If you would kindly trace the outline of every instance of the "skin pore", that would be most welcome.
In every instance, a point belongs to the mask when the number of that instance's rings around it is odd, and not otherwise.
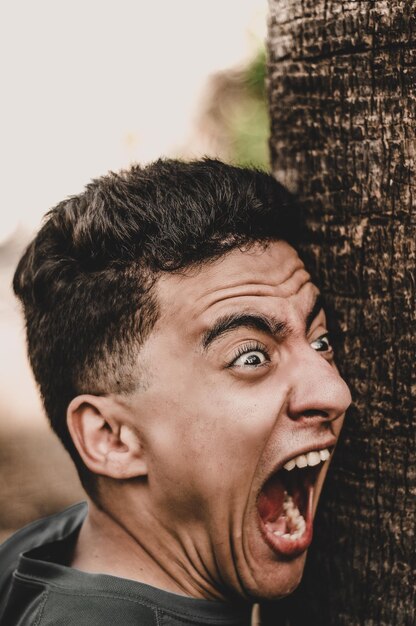
[[[100,475],[101,509],[90,502],[89,514],[80,531],[72,566],[88,572],[99,572],[126,577],[181,594],[208,599],[277,598],[288,594],[299,584],[307,551],[285,559],[269,546],[261,532],[257,504],[259,493],[267,478],[290,459],[301,452],[335,446],[351,396],[334,363],[324,312],[317,302],[318,293],[295,250],[281,240],[236,251],[195,271],[161,276],[156,287],[161,316],[139,353],[140,369],[146,371],[147,385],[128,396],[78,397],[69,405],[68,426],[79,452],[90,469]],[[328,466],[326,461],[315,486],[313,505],[315,511]]]

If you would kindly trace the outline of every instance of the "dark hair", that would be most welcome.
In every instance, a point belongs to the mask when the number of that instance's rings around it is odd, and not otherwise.
[[[205,160],[187,163],[176,160],[160,160],[143,168],[137,165],[128,170],[109,174],[91,182],[82,193],[64,200],[48,213],[44,224],[25,252],[16,270],[13,286],[24,307],[29,358],[52,426],[75,462],[82,484],[92,494],[94,481],[75,448],[66,425],[66,412],[69,402],[78,394],[129,393],[138,382],[135,364],[140,345],[150,332],[158,317],[158,306],[152,287],[160,272],[173,272],[215,259],[234,249],[255,242],[282,239],[295,244],[296,226],[295,206],[289,193],[269,175],[259,171],[234,167],[215,160]]]

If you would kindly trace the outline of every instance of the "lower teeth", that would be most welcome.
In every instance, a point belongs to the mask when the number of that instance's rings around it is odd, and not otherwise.
[[[291,496],[285,492],[285,499],[283,505],[283,509],[288,519],[294,527],[293,530],[296,532],[287,533],[289,532],[284,533],[283,531],[274,531],[274,534],[277,536],[292,540],[296,540],[302,537],[305,531],[306,527],[306,523],[304,518],[295,504]]]

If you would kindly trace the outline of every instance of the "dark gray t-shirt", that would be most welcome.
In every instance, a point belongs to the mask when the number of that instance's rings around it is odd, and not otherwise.
[[[0,548],[0,626],[185,626],[197,624],[215,626],[249,626],[251,609],[248,605],[234,606],[226,603],[195,599],[167,592],[135,581],[102,574],[88,574],[67,566],[77,535],[87,512],[87,503],[79,503],[60,513],[33,523],[13,535]]]

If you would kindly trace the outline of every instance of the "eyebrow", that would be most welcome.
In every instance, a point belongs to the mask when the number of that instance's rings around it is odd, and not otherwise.
[[[291,331],[290,325],[286,322],[278,319],[274,317],[264,316],[260,314],[242,313],[236,313],[223,316],[218,319],[211,328],[204,333],[202,339],[203,350],[207,350],[211,344],[225,334],[231,331],[241,327],[254,329],[268,334],[272,336],[277,340],[283,340]],[[322,298],[318,295],[310,311],[306,316],[305,325],[306,332],[309,330],[312,323],[320,311],[323,307]]]

